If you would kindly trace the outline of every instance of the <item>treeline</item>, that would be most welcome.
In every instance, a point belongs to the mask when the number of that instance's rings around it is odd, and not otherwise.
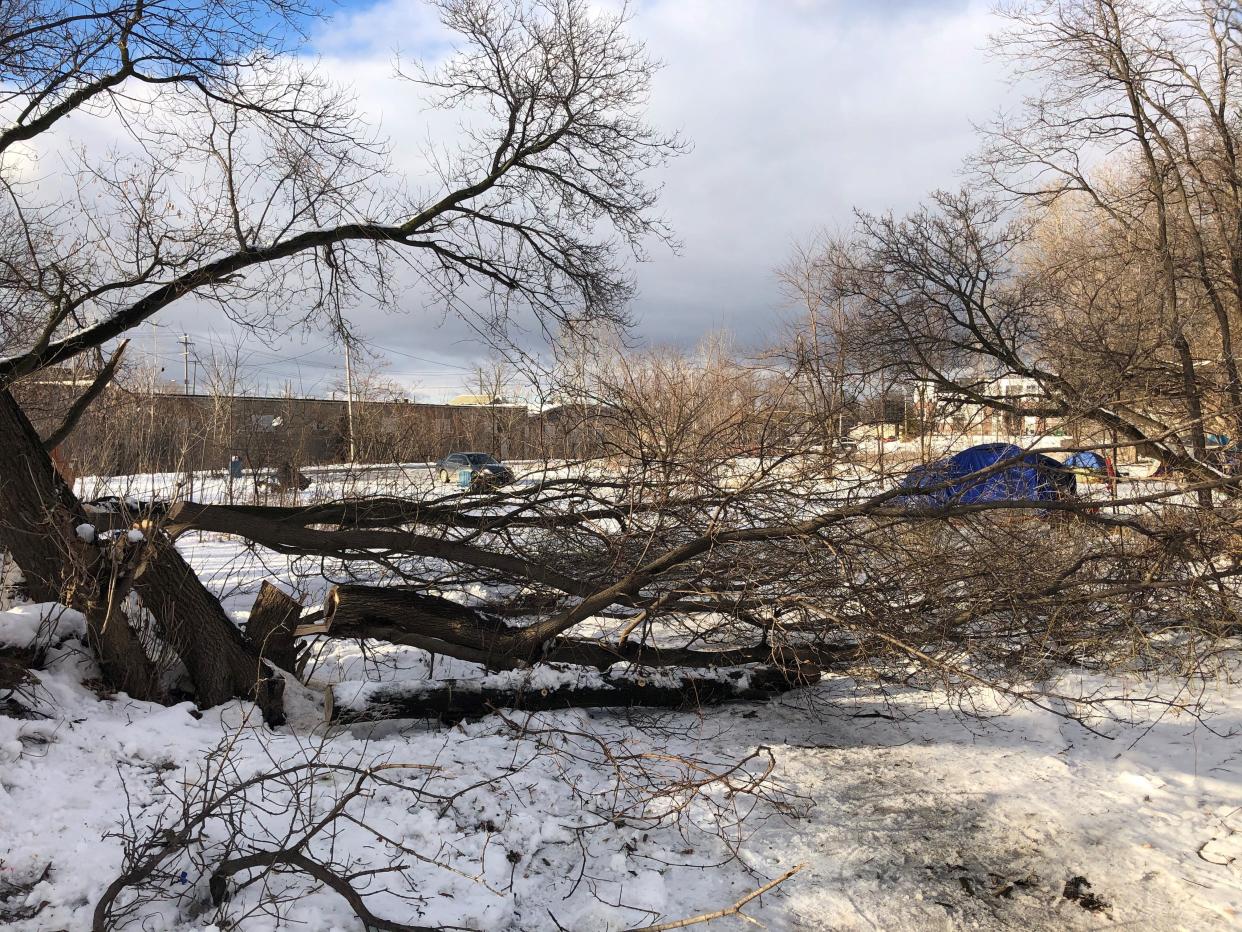
[[[600,454],[597,417],[581,405],[556,406],[539,412],[518,404],[454,405],[359,399],[353,403],[352,421],[344,400],[193,394],[151,393],[113,385],[88,408],[59,449],[59,455],[78,474],[116,475],[223,468],[235,454],[250,468],[297,467],[346,462],[351,458],[359,463],[432,462],[454,450],[482,450],[506,459],[576,459]],[[61,382],[31,380],[15,385],[15,393],[42,436],[48,436],[63,419],[81,389]]]

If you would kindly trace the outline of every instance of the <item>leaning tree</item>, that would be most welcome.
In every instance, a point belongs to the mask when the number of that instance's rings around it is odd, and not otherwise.
[[[278,689],[253,645],[237,632],[162,532],[106,547],[89,532],[90,516],[52,469],[42,443],[7,389],[24,377],[100,349],[173,304],[213,309],[251,327],[287,324],[291,306],[308,326],[344,329],[344,315],[355,299],[394,302],[393,276],[414,277],[451,309],[501,322],[517,304],[564,323],[622,319],[631,284],[620,254],[666,232],[652,212],[656,198],[643,173],[679,150],[680,142],[649,127],[642,114],[655,64],[625,31],[623,18],[595,13],[581,0],[433,1],[456,47],[440,64],[398,72],[427,103],[470,115],[457,152],[436,162],[436,183],[415,189],[392,170],[392,153],[345,93],[298,57],[295,39],[312,23],[310,6],[284,0],[48,2],[6,6],[1,16],[0,167],[5,232],[0,246],[1,404],[4,420],[3,545],[18,557],[32,595],[83,609],[107,679],[138,696],[156,696],[160,690],[138,635],[118,614],[128,591],[137,591],[158,635],[184,659],[203,703]],[[279,716],[279,696],[266,700],[271,718]]]

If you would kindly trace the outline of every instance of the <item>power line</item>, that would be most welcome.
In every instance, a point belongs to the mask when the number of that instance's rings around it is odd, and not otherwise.
[[[438,366],[469,372],[474,371],[471,367],[442,362],[390,348],[383,348],[381,352],[391,353],[408,358]]]
[[[292,362],[306,359],[317,354],[334,352],[333,344],[326,344],[320,347],[313,348],[295,356],[288,356],[278,351],[251,349],[246,351],[247,358],[257,356],[275,361]],[[439,369],[448,369],[465,372],[474,371],[470,367],[409,353],[390,347],[376,347],[381,355],[390,354],[426,363]],[[217,337],[196,335],[196,337],[223,349],[235,349],[240,344]],[[337,363],[322,361],[312,361],[309,365],[319,365],[326,368],[337,367]],[[406,371],[435,371],[433,370],[402,370]]]

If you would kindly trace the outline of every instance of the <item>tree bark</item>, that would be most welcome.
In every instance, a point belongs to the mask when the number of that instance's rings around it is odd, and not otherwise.
[[[565,663],[605,670],[619,662],[655,667],[711,668],[752,664],[771,664],[783,671],[788,683],[811,682],[818,678],[821,667],[848,660],[858,652],[852,647],[775,647],[769,644],[748,648],[705,650],[658,647],[631,642],[623,644],[577,638],[555,637],[534,656],[524,628],[508,626],[499,618],[441,598],[403,589],[345,585],[334,588],[326,599],[323,624],[303,630],[308,633],[347,638],[375,638],[481,664],[492,669],[515,669],[537,661]]]
[[[0,392],[0,472],[0,544],[16,556],[34,600],[60,602],[81,611],[87,616],[89,637],[108,684],[138,698],[162,699],[156,671],[118,605],[131,583],[164,637],[188,667],[200,705],[211,706],[235,697],[256,700],[271,725],[283,721],[281,698],[284,682],[264,665],[170,541],[160,536],[146,542],[138,556],[136,569],[117,586],[119,578],[93,539],[86,540],[76,529],[93,521],[55,469],[32,425],[7,389]]]
[[[1198,387],[1198,382],[1192,353],[1184,333],[1180,327],[1174,335],[1174,345],[1177,351],[1181,365],[1184,397],[1190,419],[1190,437],[1195,459],[1201,462],[1206,459],[1206,437],[1204,427],[1204,413]],[[1206,508],[1212,508],[1212,498],[1210,489],[1201,489],[1197,496],[1199,504]]]
[[[295,673],[296,646],[294,633],[302,608],[300,603],[277,587],[264,580],[250,614],[245,630],[246,637],[258,649],[261,656],[276,666],[291,673]]]
[[[730,671],[721,675],[681,674],[672,682],[654,683],[635,677],[615,678],[585,686],[560,686],[550,689],[491,686],[478,687],[450,680],[431,686],[389,684],[372,691],[361,704],[337,695],[338,685],[325,692],[325,721],[342,724],[405,718],[434,719],[448,723],[480,718],[501,707],[531,711],[571,708],[620,708],[639,707],[690,709],[732,701],[765,700],[792,688],[784,670],[770,667],[741,671]]]
[[[205,587],[171,541],[160,532],[153,532],[146,545],[145,560],[135,573],[133,585],[143,604],[155,617],[161,634],[185,664],[195,687],[196,699],[200,706],[211,707],[236,697],[256,701],[268,725],[280,725],[284,720],[282,700],[284,681],[261,657],[224,612],[219,602]]]
[[[118,606],[125,593],[114,587],[110,565],[91,534],[80,536],[76,528],[90,524],[89,516],[56,469],[32,425],[8,390],[0,390],[0,529],[0,546],[12,553],[24,576],[27,592],[35,602],[59,602],[82,612],[87,617],[88,640],[97,657],[106,683],[138,699],[160,699],[163,695],[154,666]]]

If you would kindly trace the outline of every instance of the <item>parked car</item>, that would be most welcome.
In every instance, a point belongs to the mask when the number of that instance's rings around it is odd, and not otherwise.
[[[442,483],[456,481],[460,470],[471,470],[471,485],[503,485],[513,482],[515,477],[513,471],[488,454],[479,452],[455,452],[445,457],[435,465],[437,476]]]

